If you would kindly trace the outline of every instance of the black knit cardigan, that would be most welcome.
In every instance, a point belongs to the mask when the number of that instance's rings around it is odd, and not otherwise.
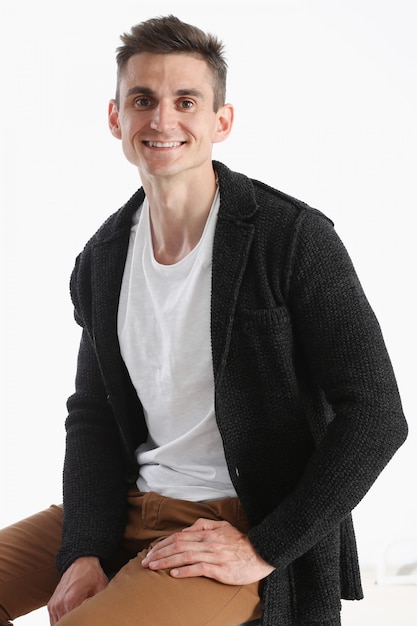
[[[362,593],[351,513],[406,437],[407,428],[392,367],[377,320],[365,296],[350,259],[329,218],[299,201],[214,161],[219,183],[221,201],[213,245],[211,327],[216,413],[230,475],[252,526],[248,536],[260,555],[277,569],[263,582],[263,626],[336,625],[340,623],[340,598],[359,599]],[[75,393],[68,399],[67,439],[64,469],[64,522],[62,546],[56,558],[61,574],[78,556],[97,555],[105,566],[117,549],[126,521],[126,493],[138,474],[134,451],[147,435],[142,409],[122,360],[117,335],[118,301],[133,214],[144,200],[142,188],[101,226],[79,255],[70,281],[76,319],[83,329],[78,361]]]

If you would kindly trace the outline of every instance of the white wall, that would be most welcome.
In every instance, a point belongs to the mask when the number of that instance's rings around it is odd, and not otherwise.
[[[215,1],[153,0],[151,8],[130,0],[62,3],[51,0],[4,2],[1,7],[1,242],[1,352],[0,463],[0,527],[61,499],[61,470],[64,445],[65,398],[72,392],[79,332],[73,320],[67,285],[74,257],[102,221],[129,197],[139,184],[136,172],[123,158],[119,144],[107,132],[107,101],[113,96],[115,71],[114,52],[121,32],[151,16],[172,13],[219,35],[226,42],[230,71],[228,99],[236,106],[236,122],[232,138],[215,148],[215,156],[232,167],[301,198],[330,215],[349,250],[368,295],[379,317],[395,368],[411,430],[410,437],[355,513],[362,563],[375,563],[382,540],[403,530],[415,510],[416,442],[415,356],[416,260],[415,230],[417,153],[416,10],[415,0],[260,0],[252,3]]]

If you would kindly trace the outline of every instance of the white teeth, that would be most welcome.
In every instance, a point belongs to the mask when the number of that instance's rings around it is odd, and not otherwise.
[[[181,145],[181,142],[164,142],[148,141],[150,142],[146,142],[148,146],[152,147],[161,148],[172,148],[177,147]]]

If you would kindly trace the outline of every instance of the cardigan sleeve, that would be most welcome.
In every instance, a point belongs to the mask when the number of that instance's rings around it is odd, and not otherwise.
[[[318,213],[307,210],[300,213],[290,250],[288,268],[288,303],[297,344],[301,350],[307,371],[315,387],[320,389],[332,416],[329,425],[317,423],[313,412],[309,417],[317,445],[295,487],[278,507],[250,531],[250,539],[263,558],[278,568],[285,567],[312,547],[339,525],[363,497],[408,434],[394,373],[378,322],[363,291],[349,256],[330,222]]]
[[[117,425],[111,410],[100,372],[92,338],[86,328],[79,302],[77,279],[80,257],[72,274],[71,287],[72,298],[75,306],[75,318],[83,328],[78,357],[75,392],[68,400],[68,416],[66,422],[66,446],[63,479],[64,514],[62,544],[56,560],[58,570],[61,574],[80,556],[97,556],[103,562],[112,555],[123,532],[126,514],[126,496],[125,465]]]

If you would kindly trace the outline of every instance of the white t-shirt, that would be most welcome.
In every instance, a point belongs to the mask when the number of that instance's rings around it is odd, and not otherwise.
[[[166,496],[195,501],[200,501],[236,496],[227,468],[221,439],[215,419],[214,404],[214,392],[210,332],[211,274],[213,238],[219,205],[219,196],[217,192],[200,241],[188,255],[174,265],[161,265],[154,258],[150,229],[149,206],[147,198],[137,213],[132,226],[120,297],[118,317],[118,332],[122,355],[143,407],[149,433],[147,442],[139,446],[136,452],[140,468],[137,484],[140,491],[154,491]]]

